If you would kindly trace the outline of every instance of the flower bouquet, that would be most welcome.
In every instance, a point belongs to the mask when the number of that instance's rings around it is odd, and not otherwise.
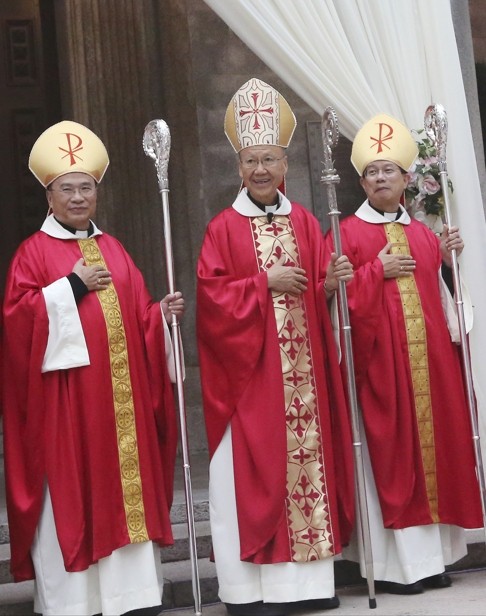
[[[444,209],[444,199],[440,182],[439,170],[435,145],[427,137],[421,138],[424,129],[414,131],[416,138],[419,153],[414,165],[410,170],[410,180],[405,192],[406,207],[410,215],[428,226],[436,233],[441,233],[443,224],[442,217]],[[448,178],[448,185],[451,192],[453,192],[453,182]]]

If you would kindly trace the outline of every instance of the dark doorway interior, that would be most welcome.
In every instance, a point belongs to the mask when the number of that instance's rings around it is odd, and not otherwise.
[[[42,188],[28,170],[28,157],[33,142],[46,127],[59,119],[61,115],[54,12],[54,3],[50,0],[3,0],[0,4],[0,136],[0,227],[2,231],[2,240],[0,244],[0,286],[2,294],[9,261],[19,243],[39,228],[46,212],[45,199]]]

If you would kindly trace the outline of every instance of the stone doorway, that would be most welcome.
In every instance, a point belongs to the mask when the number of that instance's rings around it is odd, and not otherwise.
[[[45,198],[42,188],[28,170],[27,161],[32,144],[40,133],[50,124],[60,118],[60,102],[55,29],[53,3],[49,0],[2,0],[0,4],[0,136],[0,227],[2,231],[2,240],[0,244],[0,301],[3,297],[3,292],[8,265],[13,253],[21,241],[38,229],[45,215]],[[0,420],[0,510],[3,506],[3,450],[2,425]]]
[[[0,223],[3,233],[0,248],[0,283],[2,291],[9,260],[20,241],[37,229],[45,214],[43,191],[26,167],[31,146],[41,131],[60,116],[59,80],[57,74],[57,58],[53,3],[47,0],[3,0],[0,4],[0,133],[3,137],[0,141],[0,182],[2,196],[0,206]]]

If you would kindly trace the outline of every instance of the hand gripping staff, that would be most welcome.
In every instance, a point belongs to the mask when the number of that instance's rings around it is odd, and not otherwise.
[[[186,511],[187,519],[193,592],[195,612],[197,616],[201,615],[201,597],[197,559],[197,552],[190,466],[183,381],[182,356],[182,344],[179,325],[176,315],[172,314],[171,326],[176,372],[176,381],[183,463]],[[145,127],[143,139],[143,147],[145,154],[154,160],[162,202],[165,244],[166,265],[169,291],[172,295],[175,291],[174,274],[174,268],[168,195],[168,167],[170,148],[170,132],[165,120],[153,120]]]
[[[338,291],[341,327],[344,341],[344,354],[347,376],[347,386],[351,417],[353,442],[355,477],[356,509],[358,528],[359,550],[364,559],[367,579],[370,609],[376,608],[376,603],[371,540],[362,454],[357,398],[355,381],[353,353],[346,287],[346,283],[340,279]],[[321,126],[324,156],[322,182],[326,187],[331,225],[335,248],[338,257],[342,255],[342,249],[339,222],[340,212],[337,207],[335,184],[339,183],[340,179],[333,166],[332,149],[337,145],[339,134],[337,117],[332,107],[327,107],[323,113]]]
[[[486,534],[486,491],[478,424],[476,400],[474,393],[471,362],[469,348],[469,342],[466,329],[459,268],[456,250],[451,250],[454,293],[459,325],[462,362],[466,383],[467,398],[471,424],[477,475],[479,485],[483,519],[483,526]],[[427,135],[436,148],[440,181],[444,202],[444,222],[451,227],[451,216],[448,181],[446,154],[448,122],[445,108],[438,103],[427,107],[424,119],[424,126]]]

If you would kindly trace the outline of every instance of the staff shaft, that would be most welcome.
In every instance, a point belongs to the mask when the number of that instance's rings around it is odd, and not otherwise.
[[[183,350],[178,319],[176,315],[172,314],[171,319],[172,340],[173,344],[180,434],[183,463],[183,475],[191,568],[192,586],[195,612],[196,616],[202,615],[200,583],[198,567],[195,522],[188,440],[184,389]],[[152,120],[145,128],[143,139],[143,146],[145,154],[153,159],[155,163],[162,203],[166,266],[169,294],[175,294],[175,281],[171,226],[168,193],[168,165],[170,149],[170,132],[165,121],[161,120]]]
[[[185,395],[183,383],[184,379],[183,370],[183,351],[179,323],[176,315],[172,314],[171,322],[172,336],[176,374],[176,382],[183,466],[186,512],[190,553],[192,587],[195,606],[195,614],[199,616],[202,612],[199,574],[197,560],[197,550],[191,472],[186,415]],[[168,189],[164,187],[161,191],[164,225],[165,249],[168,285],[169,293],[173,294],[175,290],[175,280],[169,206],[168,199]]]
[[[481,502],[483,521],[483,526],[486,541],[486,487],[482,456],[478,422],[477,408],[472,375],[472,369],[468,334],[466,329],[463,297],[460,273],[456,250],[451,251],[453,286],[458,319],[461,347],[461,357],[466,387],[467,400],[470,419],[474,451]],[[450,202],[448,192],[448,176],[445,168],[439,171],[440,182],[444,198],[444,221],[450,228],[451,222]]]
[[[457,311],[461,348],[461,358],[466,388],[468,408],[471,426],[473,444],[483,520],[483,529],[486,537],[486,487],[478,423],[478,414],[472,374],[472,368],[468,334],[466,329],[460,270],[459,268],[457,251],[452,249],[451,254],[454,294]],[[452,222],[446,154],[448,124],[446,111],[442,105],[436,104],[428,107],[425,112],[424,123],[426,133],[436,147],[439,171],[439,176],[444,202],[444,221],[450,229]]]
[[[345,281],[339,280],[338,292],[341,327],[344,343],[344,356],[346,368],[348,397],[351,417],[355,476],[356,514],[358,522],[358,537],[360,552],[364,559],[369,598],[369,608],[376,608],[375,590],[371,538],[367,500],[358,406],[355,379],[354,361],[346,286]],[[338,257],[342,256],[342,246],[339,221],[340,211],[338,210],[335,186],[339,182],[339,178],[333,166],[332,157],[332,147],[336,145],[338,137],[337,119],[333,108],[327,108],[323,114],[322,125],[324,152],[324,167],[321,181],[326,187],[334,246]]]

